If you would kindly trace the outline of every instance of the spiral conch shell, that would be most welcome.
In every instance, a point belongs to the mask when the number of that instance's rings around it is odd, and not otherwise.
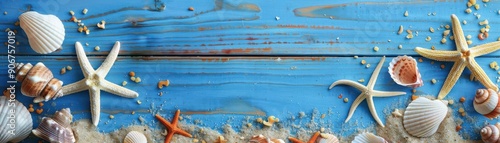
[[[480,133],[481,135],[482,140],[486,143],[496,143],[500,142],[500,123],[496,123],[495,125],[488,125],[481,129]]]
[[[333,134],[321,133],[319,138],[316,139],[315,143],[339,143],[339,142],[338,138],[334,135]]]
[[[44,117],[37,128],[33,130],[32,129],[33,134],[45,140],[50,142],[65,143],[73,143],[77,140],[75,140],[73,132],[70,125],[72,121],[73,117],[71,113],[69,108],[65,108],[61,110],[56,112],[52,118],[48,117]]]
[[[261,134],[259,135],[252,136],[252,138],[247,142],[250,143],[285,143],[285,141],[281,139],[274,139],[268,138],[264,136]]]
[[[371,133],[365,132],[363,133],[362,133],[356,136],[352,142],[353,143],[388,143],[388,141],[387,141],[383,138],[379,136],[377,136]]]
[[[33,122],[30,114],[26,107],[21,103],[14,99],[9,99],[5,96],[1,96],[0,99],[0,143],[11,142],[19,142],[29,136],[31,130],[33,126]]]
[[[42,63],[40,62],[33,66],[29,63],[25,64],[21,63],[16,63],[16,74],[17,72],[16,79],[17,81],[22,82],[21,89],[21,93],[27,96],[35,97],[34,102],[36,103],[44,101],[48,101],[50,99],[55,99],[59,97],[63,96],[62,89],[61,91],[63,82],[53,77],[52,72]]]
[[[62,44],[64,40],[65,32],[64,25],[60,19],[53,15],[44,15],[34,11],[29,11],[24,13],[19,16],[20,24],[21,28],[25,31],[28,38],[29,43],[32,49],[36,52],[42,54],[46,54],[51,53],[57,50],[62,49]]]
[[[411,135],[417,137],[428,137],[434,134],[437,130],[439,126],[446,116],[448,111],[448,107],[447,106],[448,102],[440,100],[431,100],[424,97],[419,97],[410,103],[406,109],[403,116],[403,125],[406,131]]]
[[[128,133],[124,139],[123,143],[147,143],[147,139],[145,135],[139,132],[135,131],[132,131]]]
[[[389,66],[388,69],[392,79],[398,84],[404,86],[415,88],[422,86],[423,86],[423,82],[421,78],[421,76],[418,69],[416,60],[410,56],[399,56],[395,58],[391,61]]]
[[[479,113],[490,119],[498,117],[500,115],[500,111],[499,96],[497,92],[491,89],[477,89],[473,104],[475,110]]]

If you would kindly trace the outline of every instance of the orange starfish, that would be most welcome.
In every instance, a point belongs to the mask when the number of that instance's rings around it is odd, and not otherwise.
[[[319,137],[320,133],[318,130],[309,140],[307,143],[314,143],[317,139]],[[289,137],[289,140],[293,143],[304,143],[304,142],[297,139],[298,138]]]
[[[180,114],[180,110],[177,110],[171,123],[169,122],[165,119],[159,115],[157,113],[155,117],[165,126],[166,126],[168,132],[165,138],[165,143],[170,143],[171,140],[174,134],[179,134],[188,137],[192,137],[192,135],[185,131],[179,128],[177,124],[178,123],[178,119]]]

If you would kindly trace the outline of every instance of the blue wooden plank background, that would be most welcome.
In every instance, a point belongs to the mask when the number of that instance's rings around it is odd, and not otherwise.
[[[455,43],[448,38],[447,44],[440,44],[444,25],[451,25],[449,15],[454,14],[469,23],[463,26],[466,35],[472,35],[473,45],[496,41],[500,34],[495,29],[500,26],[498,16],[500,1],[492,1],[484,5],[480,1],[481,9],[473,12],[480,14],[481,18],[465,13],[466,1],[422,1],[412,2],[402,1],[374,2],[358,1],[347,2],[341,1],[252,1],[230,0],[196,1],[175,0],[171,1],[129,1],[125,3],[117,0],[101,1],[25,1],[3,0],[0,4],[0,12],[7,11],[7,15],[0,15],[0,29],[10,28],[17,31],[16,62],[42,62],[54,72],[56,77],[69,84],[83,78],[75,54],[74,45],[76,41],[90,44],[84,48],[93,66],[97,69],[115,41],[122,41],[119,57],[106,79],[114,83],[129,82],[126,87],[138,92],[140,96],[136,99],[127,99],[102,92],[101,119],[98,130],[108,132],[127,125],[139,124],[139,115],[147,120],[147,124],[155,128],[164,128],[152,121],[155,112],[169,117],[177,108],[192,116],[185,122],[192,123],[197,119],[204,122],[199,125],[218,129],[231,118],[235,129],[241,128],[240,121],[248,116],[257,117],[272,115],[285,119],[284,127],[304,122],[290,119],[302,111],[309,115],[316,110],[320,113],[329,113],[325,119],[314,118],[323,122],[320,126],[327,127],[335,133],[349,137],[355,130],[347,127],[366,128],[375,125],[365,103],[360,105],[350,122],[343,124],[349,107],[360,91],[346,86],[335,87],[332,91],[326,89],[332,82],[341,79],[357,80],[364,78],[367,82],[382,55],[388,56],[375,87],[379,90],[406,91],[406,95],[388,98],[375,98],[377,111],[384,123],[386,115],[396,108],[404,108],[410,100],[411,89],[396,85],[387,73],[388,62],[396,55],[406,55],[419,56],[413,51],[414,47],[435,47],[439,50],[455,50]],[[64,21],[66,36],[62,51],[44,55],[36,54],[29,46],[25,34],[20,27],[14,25],[19,15],[29,7],[41,13],[55,15]],[[484,122],[494,123],[499,120],[488,120],[474,111],[471,100],[476,90],[484,86],[468,80],[470,72],[466,70],[446,99],[457,100],[463,96],[468,99],[464,105],[467,115],[476,120],[470,121],[458,115],[453,115],[465,121],[461,133],[472,139],[479,139],[478,132]],[[90,119],[88,95],[85,91],[47,102],[43,115],[32,114],[36,127],[41,117],[51,115],[60,108],[70,107],[75,115],[75,120]],[[424,58],[424,62],[418,63],[425,83],[423,87],[417,89],[416,95],[437,95],[453,63],[432,62]],[[497,71],[489,69],[488,64],[496,60],[500,53],[496,52],[476,59],[494,82],[498,76]],[[488,39],[480,41],[476,38],[480,27],[477,23],[487,18],[492,28]],[[70,22],[70,10],[91,29],[90,35],[78,33],[76,23]],[[0,52],[0,81],[7,81],[7,52]],[[406,33],[396,35],[399,25],[419,33],[414,39],[405,39]],[[132,70],[142,79],[142,83],[133,83],[126,74]],[[157,82],[166,78],[172,82],[170,86],[161,90],[156,87]],[[68,65],[73,66],[72,70],[63,75],[59,75],[59,69]],[[102,20],[107,21],[106,30],[99,29],[94,25]],[[18,99],[26,105],[33,99],[18,94]],[[340,94],[350,99],[349,104],[336,97]],[[369,69],[359,63],[363,59],[372,65]],[[81,12],[85,7],[89,10],[85,16]],[[432,41],[425,42],[426,36],[432,36]],[[100,46],[101,51],[94,51],[93,46]],[[451,109],[458,110],[459,104],[454,104]],[[1,32],[0,37],[7,37],[7,32]],[[109,119],[107,114],[113,114],[116,119]],[[378,52],[373,51],[374,46],[381,47]],[[435,85],[429,81],[434,78],[438,80]],[[408,17],[402,16],[405,11],[410,12]],[[429,27],[433,27],[437,32],[429,32]],[[354,59],[353,55],[359,55],[360,59]],[[195,11],[187,10],[191,5]],[[397,49],[398,45],[403,45],[403,49]],[[363,124],[353,124],[356,120]],[[440,68],[441,64],[446,65],[444,69]],[[129,111],[136,111],[132,116]],[[142,101],[140,105],[135,102]]]

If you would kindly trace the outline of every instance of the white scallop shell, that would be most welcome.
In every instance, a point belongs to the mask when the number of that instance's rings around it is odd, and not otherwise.
[[[50,142],[65,143],[74,143],[76,140],[74,136],[73,132],[70,126],[70,124],[72,121],[72,116],[68,107],[55,113],[54,117],[50,118],[51,117],[43,117],[42,120],[36,129],[32,130],[32,131],[34,135],[43,139]]]
[[[53,52],[57,50],[62,49],[62,44],[64,40],[65,35],[65,31],[63,23],[60,19],[53,15],[44,15],[34,11],[29,11],[24,13],[19,16],[20,24],[21,28],[25,31],[28,38],[29,43],[32,49],[36,52],[42,54],[47,54]]]
[[[315,143],[339,143],[339,142],[338,138],[334,135],[325,133],[321,133],[319,138],[316,139]]]
[[[371,133],[365,132],[364,133],[358,134],[351,143],[388,143],[388,141],[387,141],[383,138],[375,135]]]
[[[4,96],[0,96],[0,143],[11,142],[19,142],[29,136],[33,125],[33,122],[30,114],[26,107],[21,103],[14,99],[12,100],[8,99]]]
[[[494,118],[500,115],[499,98],[499,96],[497,92],[491,89],[477,89],[473,104],[475,110],[479,113],[489,118]]]
[[[424,97],[419,97],[410,103],[406,109],[404,113],[403,120],[403,125],[405,129],[410,135],[418,137],[428,137],[434,134],[437,130],[439,126],[446,116],[448,111],[447,101],[437,100],[431,100]]]
[[[139,132],[135,131],[132,131],[128,133],[124,139],[123,143],[147,143],[147,139],[145,135]]]
[[[418,69],[416,60],[410,56],[399,56],[393,59],[390,63],[388,70],[391,77],[397,84],[404,86],[415,88],[422,86],[423,86],[423,82],[421,78],[421,76]]]

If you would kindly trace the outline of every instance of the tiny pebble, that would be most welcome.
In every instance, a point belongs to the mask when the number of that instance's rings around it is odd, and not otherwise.
[[[85,14],[88,12],[88,8],[87,10],[86,8],[82,10],[82,13]]]
[[[362,83],[366,81],[364,79],[360,79],[359,78],[358,82]]]
[[[134,77],[135,76],[135,72],[133,71],[131,71],[128,73],[130,77]]]
[[[72,67],[68,65],[69,66],[66,66],[67,71],[68,70],[72,70]]]
[[[367,63],[366,68],[368,68],[372,65],[368,64]]]
[[[277,16],[275,18],[276,21],[280,20],[280,18],[281,17]]]
[[[408,11],[405,11],[404,16],[407,17],[408,17],[409,14]]]
[[[434,84],[438,81],[436,79],[432,79],[431,82],[432,83]]]
[[[344,98],[343,102],[344,101],[346,104],[348,102],[348,98]]]
[[[132,77],[129,78],[133,81],[135,81],[136,78],[132,76]]]
[[[431,37],[429,36],[427,36],[425,40],[427,41],[427,42],[431,40]]]
[[[473,37],[471,35],[467,35],[466,37],[467,39],[471,39]]]
[[[399,45],[398,48],[401,49],[404,47],[401,45]]]
[[[359,56],[354,56],[354,59],[357,59],[358,57]]]
[[[60,71],[60,73],[61,75],[66,73],[66,68],[63,67]]]
[[[137,83],[141,82],[141,78],[140,77],[136,77],[134,81]]]
[[[434,28],[432,27],[430,27],[429,30],[431,33],[434,33]]]
[[[412,101],[417,99],[419,97],[415,95],[412,95],[411,98]]]
[[[465,108],[460,107],[462,108],[459,108],[458,112],[461,113],[465,112],[464,109]]]
[[[188,10],[190,11],[194,11],[194,7],[189,7]]]
[[[126,86],[127,85],[127,81],[123,81],[122,84],[122,86]]]
[[[100,47],[99,46],[95,46],[94,50],[97,51],[101,50],[100,49]]]
[[[340,99],[342,99],[343,95],[341,94],[337,97]]]
[[[361,64],[365,65],[363,64],[366,64],[366,62],[367,61],[363,60],[362,59]]]
[[[376,52],[379,51],[379,47],[377,46],[376,46],[372,49]]]
[[[440,65],[441,69],[444,69],[446,67],[444,66],[446,65],[442,64]]]
[[[115,117],[113,115],[109,115],[109,118],[112,119]]]
[[[9,13],[6,11],[4,11],[4,15],[7,15]]]
[[[463,128],[459,125],[458,126],[457,124],[456,129],[457,132]]]
[[[74,11],[70,10],[72,11],[69,11],[70,15],[74,16],[72,15],[74,15]]]
[[[142,102],[139,100],[137,100],[137,104],[141,104]]]
[[[462,103],[466,102],[465,101],[465,97],[462,97],[458,100]]]

